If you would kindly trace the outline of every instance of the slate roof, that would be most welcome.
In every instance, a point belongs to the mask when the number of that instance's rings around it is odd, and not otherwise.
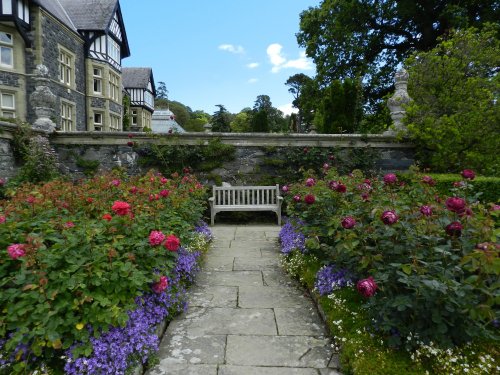
[[[149,81],[150,81],[152,73],[152,68],[122,68],[122,74],[123,84],[124,88],[134,88],[147,89]]]
[[[60,2],[60,0],[34,0],[34,2],[46,10],[58,19],[69,28],[77,33],[77,28]]]
[[[46,2],[60,2],[68,14],[74,24],[78,30],[105,30],[109,25],[116,9],[118,0],[42,0]]]

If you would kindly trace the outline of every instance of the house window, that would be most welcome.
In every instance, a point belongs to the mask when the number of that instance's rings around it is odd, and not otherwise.
[[[66,51],[60,49],[59,53],[60,73],[60,82],[70,87],[72,83],[73,71],[73,63],[74,63],[72,55]]]
[[[93,88],[94,94],[102,94],[102,69],[100,68],[93,68]]]
[[[62,101],[61,104],[61,131],[69,132],[75,130],[74,123],[74,117],[75,119],[74,110],[74,105],[67,102]]]
[[[0,66],[13,68],[14,64],[13,63],[13,35],[9,33],[4,32],[0,32]]]
[[[111,72],[109,74],[109,97],[113,100],[119,102],[120,100],[120,93],[119,76]]]
[[[11,93],[2,93],[4,92],[0,93],[0,117],[5,118],[15,118],[15,95]]]
[[[22,20],[27,23],[29,23],[29,8],[27,0],[18,0],[18,18]]]
[[[137,114],[137,110],[132,110],[131,113],[131,119],[132,125],[137,125],[138,121]]]
[[[121,62],[121,58],[120,47],[118,43],[115,40],[108,36],[108,56],[116,62],[119,63]]]
[[[12,14],[12,0],[2,0],[2,14],[8,15],[6,14]]]
[[[110,131],[119,131],[121,130],[120,121],[120,116],[110,115]]]
[[[101,131],[103,126],[103,115],[102,113],[94,112],[94,130],[97,131]]]

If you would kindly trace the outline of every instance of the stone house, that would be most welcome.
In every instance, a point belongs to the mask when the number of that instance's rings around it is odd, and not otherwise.
[[[29,99],[36,86],[36,67],[42,65],[46,67],[47,79],[45,84],[56,97],[52,117],[58,131],[121,131],[123,114],[122,97],[122,59],[130,56],[130,52],[120,6],[119,0],[0,0],[0,118],[14,118],[33,123],[37,117]]]
[[[130,131],[143,131],[145,127],[151,129],[152,125],[152,115],[154,111],[154,99],[156,95],[156,91],[152,69],[150,68],[122,68],[123,85],[125,90],[130,99]]]

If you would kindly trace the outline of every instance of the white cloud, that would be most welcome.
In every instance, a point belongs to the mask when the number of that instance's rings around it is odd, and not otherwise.
[[[304,51],[301,52],[298,59],[291,60],[287,60],[285,56],[282,53],[283,46],[279,44],[275,43],[268,46],[267,51],[268,56],[271,63],[273,65],[272,70],[273,73],[278,73],[281,69],[288,68],[292,68],[300,70],[310,70],[314,68],[311,60],[307,58]]]
[[[260,64],[256,62],[252,62],[254,63],[250,63],[245,66],[249,67],[247,68],[254,69],[260,66]]]
[[[253,84],[259,81],[258,80],[257,78],[256,78],[252,78],[247,81],[249,84]]]
[[[245,51],[243,47],[238,45],[239,46],[237,46],[230,44],[221,44],[223,45],[219,45],[218,49],[232,53],[237,54],[243,54]]]
[[[292,103],[288,103],[278,107],[278,109],[284,113],[286,115],[290,115],[293,113],[298,113],[298,109],[293,107]]]

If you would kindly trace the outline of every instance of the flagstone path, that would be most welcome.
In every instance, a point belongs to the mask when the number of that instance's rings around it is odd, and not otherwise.
[[[171,322],[160,345],[160,364],[148,371],[148,375],[338,375],[338,356],[334,354],[330,339],[313,303],[304,291],[280,269],[278,260],[279,252],[277,241],[279,226],[241,226],[217,225],[212,228],[215,240],[207,255],[202,271],[197,276],[196,283],[189,291],[189,310]]]

